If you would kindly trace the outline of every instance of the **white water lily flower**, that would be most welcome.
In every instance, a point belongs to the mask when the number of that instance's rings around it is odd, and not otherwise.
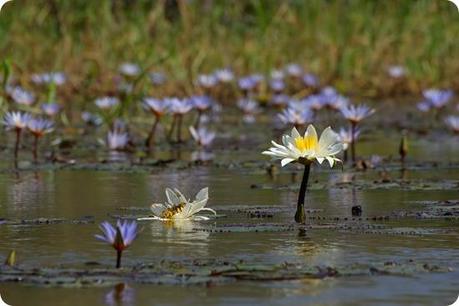
[[[188,200],[186,198],[178,189],[173,189],[167,188],[166,191],[167,203],[161,204],[152,204],[151,209],[154,216],[146,218],[140,218],[137,220],[160,220],[164,221],[175,220],[209,220],[209,217],[200,215],[195,215],[200,212],[207,211],[216,215],[216,213],[213,209],[204,207],[208,201],[208,188],[206,187],[199,191],[194,201]]]
[[[281,165],[284,166],[292,162],[297,161],[304,164],[316,160],[320,165],[325,160],[327,160],[332,168],[335,162],[341,162],[335,156],[343,150],[343,145],[338,134],[328,127],[323,131],[319,140],[318,138],[316,130],[313,125],[309,125],[303,137],[300,135],[296,128],[292,128],[291,135],[282,135],[282,141],[283,145],[277,144],[276,142],[272,141],[273,146],[268,151],[264,151],[262,154],[273,156],[273,159],[281,159]]]

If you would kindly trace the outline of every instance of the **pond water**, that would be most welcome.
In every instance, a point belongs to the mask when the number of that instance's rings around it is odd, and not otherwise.
[[[223,261],[268,267],[287,263],[315,267],[336,267],[341,275],[315,278],[281,277],[264,279],[230,278],[226,281],[194,283],[165,281],[159,284],[148,284],[132,281],[124,285],[76,286],[58,286],[26,282],[22,284],[6,282],[0,284],[0,292],[4,300],[11,305],[172,305],[180,304],[219,305],[450,305],[459,293],[459,233],[457,209],[447,215],[436,214],[436,206],[447,201],[459,201],[459,140],[447,141],[443,133],[444,144],[440,146],[433,137],[412,142],[408,170],[402,174],[395,162],[366,171],[336,170],[314,167],[307,199],[308,217],[306,230],[294,224],[293,219],[301,169],[291,166],[281,170],[273,178],[264,170],[268,160],[258,155],[272,135],[258,138],[252,149],[214,150],[214,163],[209,165],[187,164],[192,152],[185,148],[180,160],[163,167],[138,166],[130,168],[131,162],[121,159],[126,168],[111,171],[94,167],[56,169],[50,166],[13,171],[9,160],[3,161],[0,177],[0,217],[9,222],[0,225],[0,253],[3,260],[11,249],[16,250],[18,266],[27,269],[43,267],[79,268],[112,267],[115,259],[113,249],[93,239],[102,220],[113,220],[116,215],[148,214],[147,209],[151,203],[165,201],[164,188],[177,187],[190,197],[203,187],[209,186],[210,196],[208,206],[217,210],[219,218],[209,221],[168,224],[156,221],[141,221],[142,232],[133,245],[124,253],[123,262],[124,269],[145,263],[156,265],[165,261],[178,263]],[[359,154],[396,155],[399,138],[377,133],[359,146]],[[352,273],[356,266],[396,265],[401,268],[394,273],[373,273],[366,268],[365,273]],[[20,221],[39,218],[61,218],[65,221],[85,220],[90,222],[39,224]],[[350,210],[355,205],[362,205],[362,217],[353,217]],[[378,184],[383,172],[394,184]],[[443,156],[438,165],[425,162],[434,160],[433,156]],[[170,153],[158,153],[163,159]],[[429,265],[439,269],[421,268]],[[200,269],[196,263],[190,269]]]

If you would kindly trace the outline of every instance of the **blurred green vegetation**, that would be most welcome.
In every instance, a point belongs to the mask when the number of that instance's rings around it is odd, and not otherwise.
[[[415,92],[421,88],[431,86],[459,88],[459,57],[459,14],[452,3],[445,0],[307,0],[287,1],[265,0],[218,1],[206,0],[199,1],[97,0],[14,0],[5,5],[0,14],[0,55],[13,63],[15,73],[25,77],[32,72],[63,70],[82,79],[74,83],[81,87],[91,75],[103,76],[115,71],[122,61],[138,62],[142,67],[165,72],[172,78],[191,86],[191,80],[199,73],[205,73],[224,66],[232,67],[238,74],[253,72],[267,73],[270,69],[294,62],[301,64],[308,70],[319,75],[322,80],[348,92],[384,87],[387,67],[394,64],[407,66],[410,78],[409,89]]]

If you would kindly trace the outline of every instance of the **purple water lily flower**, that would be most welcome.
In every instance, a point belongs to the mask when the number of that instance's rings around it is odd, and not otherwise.
[[[108,146],[110,150],[124,150],[127,146],[129,139],[128,133],[120,131],[114,130],[116,131],[109,131],[107,137],[107,146]]]
[[[299,64],[291,63],[290,62],[285,68],[286,73],[291,76],[294,77],[299,77],[303,74],[303,70],[301,66]]]
[[[232,82],[234,79],[234,75],[233,71],[227,68],[223,68],[225,69],[219,69],[214,72],[214,76],[218,79],[219,82],[226,83]]]
[[[245,115],[250,115],[252,116],[260,112],[260,110],[257,102],[251,99],[240,99],[237,104],[238,107],[243,111]]]
[[[218,82],[218,80],[216,76],[211,74],[206,75],[204,74],[200,75],[199,75],[197,80],[197,84],[203,87],[203,88],[210,89],[216,86]]]
[[[35,96],[30,92],[18,86],[11,88],[7,88],[7,92],[13,100],[14,102],[18,104],[30,106],[31,105],[35,102]]]
[[[289,126],[293,125],[297,128],[303,126],[308,123],[311,123],[313,120],[313,115],[312,111],[306,108],[299,109],[294,107],[290,107],[282,111],[279,115],[278,113],[278,117],[284,125],[289,125]]]
[[[454,133],[459,134],[459,116],[451,116],[453,115],[446,117],[445,120],[446,125],[453,130]]]
[[[356,123],[358,123],[375,112],[375,110],[367,106],[362,104],[357,106],[353,105],[348,105],[341,108],[341,112],[344,117],[352,123],[358,124]]]
[[[215,139],[216,133],[214,132],[208,131],[206,128],[202,127],[195,129],[194,127],[190,127],[189,129],[191,134],[193,138],[199,146],[206,147],[210,145],[213,141]]]
[[[318,77],[311,73],[307,73],[303,75],[302,80],[305,85],[305,86],[312,87],[317,87],[319,86],[319,82]]]
[[[291,99],[290,96],[283,94],[276,94],[275,96],[274,94],[271,100],[271,104],[276,107],[281,108],[285,107],[288,103],[289,100]]]
[[[48,72],[47,73],[35,74],[33,74],[31,78],[32,82],[38,85],[55,83],[54,84],[59,86],[65,84],[67,78],[64,72]]]
[[[161,100],[163,99],[150,98],[146,98],[144,99],[143,100],[143,105],[145,109],[151,112],[157,117],[161,117],[165,114],[166,114],[169,109],[169,104],[167,99]]]
[[[51,117],[56,115],[60,110],[60,108],[59,104],[55,103],[46,103],[41,105],[41,110],[42,110],[44,114]]]
[[[122,253],[125,249],[129,247],[136,238],[139,232],[137,224],[135,221],[122,221],[118,220],[115,228],[108,221],[102,222],[99,226],[103,233],[103,235],[95,235],[95,238],[99,240],[107,243],[113,247],[117,252],[117,262],[116,267],[120,269],[121,263],[121,257]]]
[[[190,98],[192,104],[194,108],[198,110],[199,112],[203,112],[209,109],[212,105],[213,101],[210,97],[203,95],[199,96],[194,96]]]
[[[425,100],[429,102],[431,107],[436,108],[441,108],[445,106],[451,99],[454,95],[452,90],[430,89],[427,90],[423,91],[423,95],[425,99]]]
[[[50,121],[45,119],[39,118],[34,118],[30,120],[29,120],[27,125],[28,129],[33,135],[34,136],[33,155],[34,161],[37,162],[38,156],[38,143],[39,139],[43,137],[45,134],[50,133],[54,130],[54,126],[53,122]]]
[[[276,92],[280,92],[284,90],[285,88],[285,84],[283,80],[279,79],[272,79],[269,84],[272,91]]]
[[[14,154],[15,159],[17,159],[18,155],[20,142],[21,138],[22,130],[26,128],[28,124],[28,123],[31,119],[32,118],[30,114],[26,113],[18,112],[7,112],[2,122],[5,126],[7,131],[8,130],[14,130],[16,133],[16,138]]]

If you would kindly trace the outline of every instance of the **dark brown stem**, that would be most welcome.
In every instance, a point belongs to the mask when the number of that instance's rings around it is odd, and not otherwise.
[[[355,152],[356,151],[355,146],[355,140],[356,124],[355,122],[351,122],[351,154],[352,162],[355,166],[356,161],[356,157]]]
[[[16,131],[16,140],[14,154],[15,161],[17,161],[18,157],[20,142],[21,138],[21,134],[22,130],[17,128]]]
[[[118,250],[117,253],[117,257],[116,268],[120,268],[121,266],[121,261],[122,251]]]
[[[304,223],[305,221],[305,213],[304,208],[305,198],[307,187],[310,171],[310,163],[306,163],[305,166],[302,180],[299,193],[297,205],[297,209],[295,215],[295,221],[298,223]]]
[[[33,151],[33,155],[34,163],[37,163],[38,159],[38,141],[39,137],[38,136],[34,136]]]
[[[155,120],[151,129],[146,140],[145,145],[147,148],[151,148],[153,145],[155,141],[155,134],[157,126],[159,122],[159,117],[157,116],[155,116]]]
[[[177,114],[176,116],[174,113],[173,118],[169,132],[167,138],[168,136],[168,140],[171,141],[172,139],[172,135],[175,128],[177,119]]]
[[[195,124],[195,129],[198,129],[200,125],[202,115],[202,111],[200,110],[198,110],[198,113],[197,118]]]
[[[343,157],[343,161],[345,164],[348,160],[348,150],[346,150],[348,149],[344,150]]]
[[[178,119],[177,126],[178,124],[177,131],[177,142],[180,143],[182,142],[182,137],[181,133],[182,129],[182,123],[183,115],[179,114],[181,115],[178,115]]]

